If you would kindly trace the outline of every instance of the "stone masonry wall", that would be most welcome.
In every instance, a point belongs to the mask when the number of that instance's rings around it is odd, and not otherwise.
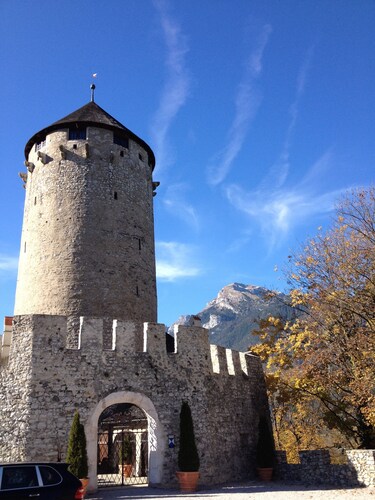
[[[253,477],[254,461],[259,415],[268,415],[268,406],[261,363],[257,357],[210,345],[208,331],[198,326],[179,326],[175,334],[176,352],[167,354],[164,324],[112,321],[112,349],[103,349],[104,321],[98,318],[80,318],[79,330],[69,333],[70,339],[76,335],[79,348],[67,349],[68,329],[71,324],[65,316],[26,315],[15,317],[9,364],[0,370],[1,379],[0,402],[0,461],[29,460],[56,460],[59,452],[65,457],[67,437],[75,409],[79,410],[83,423],[87,424],[100,401],[112,394],[127,391],[144,395],[152,401],[158,415],[163,443],[157,444],[163,451],[161,459],[162,463],[161,484],[168,485],[175,484],[179,429],[179,415],[182,401],[187,400],[191,407],[198,448],[201,460],[201,484],[210,484]],[[176,448],[167,448],[168,434],[176,437]],[[11,432],[15,428],[22,438],[17,441]],[[88,437],[96,441],[96,436]]]
[[[327,484],[336,485],[342,487],[365,486],[375,486],[375,450],[345,450],[347,464],[332,464],[330,458],[330,454],[328,450],[320,450],[302,451],[299,453],[300,457],[300,464],[287,464],[286,453],[282,451],[277,452],[278,465],[277,470],[277,474],[279,478],[284,480],[299,481],[305,484]]]
[[[15,308],[15,314],[53,314],[60,315],[109,317],[142,321],[157,321],[154,237],[152,168],[149,163],[147,150],[130,138],[128,148],[113,143],[113,131],[95,127],[87,127],[87,140],[69,140],[68,128],[49,133],[38,152],[34,146],[29,153],[25,203]]]

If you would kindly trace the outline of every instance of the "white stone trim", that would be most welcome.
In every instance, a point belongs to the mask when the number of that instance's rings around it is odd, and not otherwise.
[[[88,491],[92,492],[97,490],[97,445],[98,421],[101,414],[105,409],[112,405],[122,403],[128,403],[136,405],[144,411],[147,417],[148,423],[148,445],[149,483],[154,484],[160,483],[162,478],[163,460],[166,443],[166,434],[163,430],[154,406],[151,400],[143,394],[129,391],[120,391],[109,395],[99,402],[88,419],[85,428],[89,469],[89,481]]]

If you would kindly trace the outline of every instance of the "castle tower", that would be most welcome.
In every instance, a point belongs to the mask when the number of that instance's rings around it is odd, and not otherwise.
[[[156,322],[157,312],[153,216],[153,191],[157,184],[152,182],[152,173],[155,163],[154,154],[147,144],[106,112],[93,101],[35,134],[28,142],[25,149],[27,175],[21,175],[26,183],[26,195],[15,306],[15,314],[44,314],[105,317]]]
[[[266,389],[260,359],[248,353],[241,353],[210,344],[210,334],[195,317],[189,326],[176,326],[172,350],[166,339],[166,326],[156,323],[156,296],[153,216],[153,194],[157,183],[152,182],[154,155],[146,143],[92,101],[73,113],[38,132],[28,142],[25,149],[27,173],[20,176],[25,180],[26,196],[14,319],[7,318],[5,332],[0,342],[0,462],[65,460],[68,434],[75,411],[79,411],[86,435],[91,492],[99,485],[128,484],[118,468],[124,464],[120,452],[124,436],[129,435],[133,448],[133,482],[175,486],[178,454],[179,416],[183,400],[190,403],[201,462],[201,484],[213,484],[253,477],[259,418],[269,415]]]

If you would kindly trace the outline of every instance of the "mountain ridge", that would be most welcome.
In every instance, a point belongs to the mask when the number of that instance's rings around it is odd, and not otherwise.
[[[200,316],[203,327],[210,330],[210,342],[219,345],[241,351],[247,351],[251,346],[258,342],[258,338],[251,332],[258,327],[259,320],[272,316],[279,316],[286,320],[294,319],[295,315],[293,308],[289,304],[289,296],[280,292],[270,290],[261,286],[235,282],[223,287],[215,298],[208,302],[206,306],[194,316]],[[174,324],[190,324],[193,315],[186,315],[179,318]],[[169,331],[174,330],[172,325]]]

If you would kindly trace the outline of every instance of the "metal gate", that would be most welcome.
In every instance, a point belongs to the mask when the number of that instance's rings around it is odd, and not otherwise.
[[[97,452],[98,460],[97,465],[98,487],[148,484],[148,422],[145,413],[137,406],[126,403],[111,405],[99,416],[98,429],[98,448]]]

